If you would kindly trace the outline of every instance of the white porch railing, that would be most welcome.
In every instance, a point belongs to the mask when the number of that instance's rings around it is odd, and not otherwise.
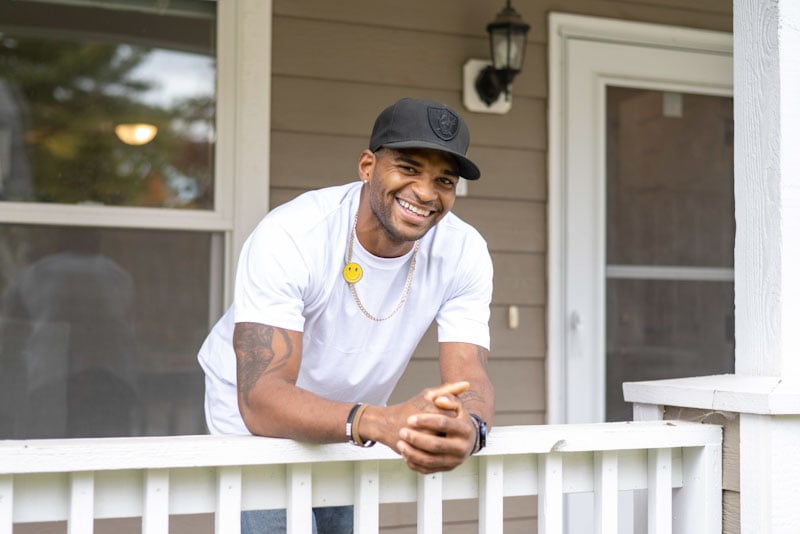
[[[214,513],[217,533],[239,533],[240,510],[287,508],[290,533],[311,532],[311,506],[355,505],[356,533],[378,533],[380,503],[417,502],[419,533],[442,533],[442,502],[451,499],[478,498],[480,533],[502,533],[504,496],[538,495],[539,533],[554,534],[562,531],[564,493],[593,492],[596,533],[618,533],[618,497],[621,490],[646,489],[649,533],[721,532],[721,429],[716,426],[674,421],[651,422],[501,427],[493,429],[486,449],[450,473],[422,476],[410,471],[391,450],[380,445],[366,450],[345,444],[309,445],[286,440],[241,436],[194,436],[159,438],[126,438],[0,441],[0,534],[12,534],[13,524],[43,521],[67,521],[69,533],[91,534],[95,518],[141,517],[143,534],[167,533],[169,514]]]

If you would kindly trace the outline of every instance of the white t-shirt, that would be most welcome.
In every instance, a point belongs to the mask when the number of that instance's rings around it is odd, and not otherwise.
[[[296,385],[330,400],[385,405],[418,343],[434,319],[437,323],[439,342],[469,342],[489,349],[489,305],[491,301],[493,268],[485,241],[476,230],[450,212],[421,239],[413,279],[405,304],[393,317],[379,323],[364,316],[342,276],[353,222],[358,207],[361,182],[309,192],[269,212],[243,245],[237,270],[234,303],[214,327],[201,347],[198,358],[206,374],[205,410],[208,427],[214,434],[248,434],[237,405],[236,360],[231,340],[235,322],[253,322],[303,332],[302,360]],[[379,258],[367,252],[355,238],[352,260],[363,267],[363,278],[355,285],[361,302],[372,315],[385,318],[397,306],[405,286],[413,251],[399,258]]]

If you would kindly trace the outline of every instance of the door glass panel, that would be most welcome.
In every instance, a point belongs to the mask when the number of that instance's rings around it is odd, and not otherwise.
[[[173,13],[166,5],[163,12],[155,13],[29,2],[2,2],[0,8],[0,201],[159,207],[213,210],[214,197],[213,174],[215,78],[214,3],[200,0],[181,4],[196,7],[195,13]]]
[[[733,306],[733,247],[735,230],[733,204],[733,119],[732,98],[611,87],[607,88],[607,174],[606,393],[607,420],[631,420],[632,408],[622,400],[622,382],[733,372],[734,359]]]
[[[206,232],[196,232],[4,225],[0,227],[0,438],[191,434],[204,433],[203,404],[203,376],[195,357],[209,327],[210,315],[217,316],[220,310],[211,310],[209,302],[221,302],[220,288],[210,285],[214,235]]]

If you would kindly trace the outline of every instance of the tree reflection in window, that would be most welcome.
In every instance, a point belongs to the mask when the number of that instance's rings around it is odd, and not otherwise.
[[[87,40],[61,40],[5,33],[0,34],[0,200],[74,204],[84,203],[108,205],[206,209],[213,208],[214,62],[212,56],[160,48]],[[115,126],[127,123],[145,123],[157,127],[155,138],[143,145],[127,145],[115,135]]]

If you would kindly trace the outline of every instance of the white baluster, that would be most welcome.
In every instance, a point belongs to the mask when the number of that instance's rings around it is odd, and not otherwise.
[[[142,522],[142,534],[168,534],[169,528],[169,471],[166,469],[150,469],[145,471],[144,476],[144,504]]]
[[[479,456],[479,530],[480,534],[500,534],[503,530],[503,496],[504,469],[502,456]]]
[[[436,474],[422,475],[418,475],[417,522],[418,520],[418,533],[423,534],[442,534],[442,521],[443,517],[442,510],[442,473],[434,473]]]
[[[648,454],[648,534],[670,534],[672,530],[672,450],[668,448],[649,449]]]
[[[91,472],[75,472],[70,475],[70,499],[68,525],[68,534],[90,534],[93,532],[94,520],[94,474]]]
[[[288,503],[287,510],[287,530],[289,534],[311,534],[312,530],[312,487],[311,464],[292,464],[287,467],[287,499]]]
[[[217,471],[216,506],[215,517],[215,533],[220,534],[241,534],[241,492],[242,472],[240,467],[219,467]]]
[[[604,534],[618,534],[618,451],[599,451],[594,453],[594,519],[595,531]]]
[[[377,461],[362,461],[356,463],[354,471],[355,475],[354,534],[370,534],[378,532],[379,528],[379,470]]]
[[[14,495],[13,480],[13,475],[0,475],[0,534],[12,534],[13,528],[13,499]]]
[[[563,488],[562,457],[561,453],[549,453],[540,455],[538,459],[538,530],[539,534],[559,534],[563,532]]]

